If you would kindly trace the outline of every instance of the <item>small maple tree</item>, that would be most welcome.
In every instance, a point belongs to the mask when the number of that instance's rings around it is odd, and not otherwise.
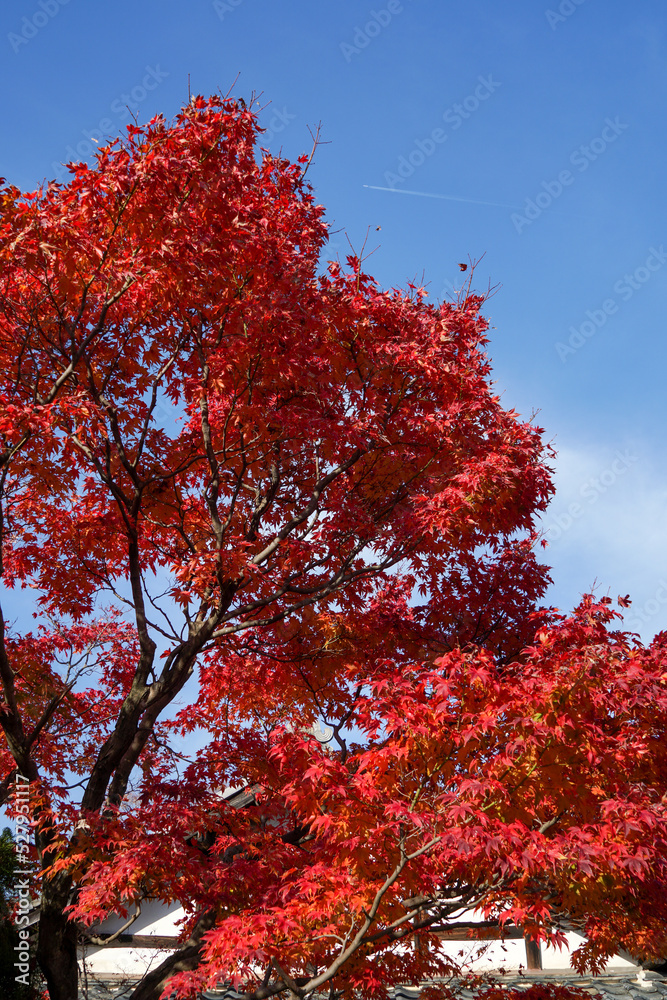
[[[38,957],[52,1000],[75,1000],[77,946],[110,913],[132,914],[145,898],[181,903],[187,916],[180,947],[137,985],[133,1000],[154,1000],[166,989],[184,997],[224,979],[255,1000],[281,995],[381,996],[391,984],[462,971],[439,951],[436,931],[454,927],[475,907],[502,924],[518,924],[537,939],[563,942],[563,928],[582,928],[588,941],[575,957],[578,968],[598,968],[620,945],[639,955],[658,954],[665,944],[665,642],[661,636],[647,650],[614,629],[609,602],[586,599],[571,619],[536,609],[550,578],[534,555],[535,521],[553,493],[539,429],[502,407],[490,384],[481,296],[467,290],[457,302],[430,305],[422,289],[381,291],[355,255],[319,271],[328,228],[304,178],[307,156],[294,163],[257,151],[259,128],[253,112],[232,100],[195,98],[170,125],[160,116],[100,151],[95,167],[73,164],[71,182],[29,194],[3,187],[0,238],[0,487],[4,594],[34,595],[35,626],[0,620],[1,797],[11,810],[17,774],[29,779],[41,895]],[[220,794],[232,785],[253,788],[250,806],[236,810]],[[312,736],[317,725],[329,729],[327,743]]]

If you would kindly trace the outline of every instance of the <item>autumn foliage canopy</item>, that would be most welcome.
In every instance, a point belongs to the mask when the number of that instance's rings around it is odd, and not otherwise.
[[[616,628],[609,600],[586,599],[570,618],[538,607],[550,578],[535,556],[536,521],[553,491],[539,428],[503,408],[490,383],[481,297],[466,289],[456,302],[431,305],[423,289],[381,291],[356,256],[326,264],[327,224],[304,178],[307,156],[294,164],[261,151],[261,131],[251,110],[231,100],[196,98],[169,124],[160,116],[100,152],[95,166],[73,165],[70,183],[23,195],[12,186],[0,189],[0,478],[4,617],[0,645],[0,793],[10,812],[17,773],[29,779],[42,898],[38,957],[53,1000],[76,997],[76,948],[111,911],[130,916],[144,899],[181,902],[187,914],[180,947],[135,989],[136,1000],[158,997],[166,986],[184,996],[224,979],[255,1000],[283,994],[381,997],[391,984],[462,971],[439,950],[437,935],[477,910],[489,920],[558,943],[567,929],[584,930],[588,942],[573,958],[578,968],[598,969],[620,946],[643,959],[666,954],[667,649],[662,635],[647,649]],[[235,787],[252,789],[249,806],[235,809],[222,795]]]

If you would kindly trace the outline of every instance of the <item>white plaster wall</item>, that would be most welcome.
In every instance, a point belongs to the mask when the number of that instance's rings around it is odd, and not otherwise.
[[[495,940],[486,942],[464,941],[449,941],[442,944],[443,953],[452,958],[469,962],[472,969],[479,972],[503,969],[516,972],[520,967],[526,969],[526,951],[524,941],[515,939],[502,942]],[[570,968],[570,954],[583,943],[584,938],[575,933],[567,933],[568,947],[561,949],[541,945],[543,970],[566,970]],[[618,956],[614,956],[607,967],[610,971],[615,970],[620,971],[637,968],[632,963]]]
[[[171,953],[170,949],[133,948],[129,947],[85,947],[85,962],[88,973],[94,976],[140,976],[158,965]],[[180,932],[179,920],[183,918],[184,914],[182,907],[177,904],[167,905],[159,901],[150,901],[143,904],[140,917],[128,928],[127,933],[144,935],[175,936]],[[101,933],[114,933],[126,922],[126,918],[114,915],[94,930]]]
[[[444,954],[458,961],[464,960],[474,971],[508,970],[513,971],[526,967],[525,943],[521,940],[491,941],[484,942],[461,940],[445,942],[441,946]],[[96,948],[86,948],[85,961],[89,973],[96,976],[139,976],[158,965],[170,952],[166,950],[122,947]],[[157,900],[144,904],[141,915],[129,929],[128,933],[147,935],[178,935],[180,928],[178,921],[183,917],[183,909],[175,903],[168,907]],[[544,970],[565,970],[570,968],[570,954],[585,940],[577,933],[567,933],[568,947],[561,949],[542,946],[542,962]],[[619,956],[615,956],[608,965],[608,970],[629,970],[637,967]],[[97,929],[111,934],[122,926],[124,918],[112,917]]]

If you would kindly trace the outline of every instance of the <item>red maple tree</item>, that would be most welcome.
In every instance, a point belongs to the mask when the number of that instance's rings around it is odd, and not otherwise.
[[[489,380],[482,297],[466,291],[457,303],[430,305],[422,289],[381,291],[354,256],[319,270],[328,228],[304,178],[307,156],[295,164],[257,151],[259,129],[252,111],[230,99],[194,99],[170,125],[161,116],[100,151],[95,167],[73,164],[71,182],[29,194],[3,187],[0,238],[0,483],[3,591],[34,595],[35,624],[0,622],[1,799],[10,807],[17,774],[29,779],[41,892],[38,957],[52,1000],[75,1000],[77,946],[109,912],[130,913],[146,898],[181,902],[188,917],[180,947],[136,987],[133,1000],[154,1000],[166,989],[184,997],[224,979],[255,1000],[277,995],[381,996],[391,984],[462,971],[438,951],[438,936],[471,908],[543,940],[562,941],[564,927],[582,928],[588,942],[574,958],[579,968],[596,968],[620,946],[646,957],[665,947],[665,644],[661,636],[647,650],[614,628],[609,602],[586,599],[571,619],[536,609],[549,577],[534,555],[535,521],[553,493],[539,429],[501,406]],[[235,810],[220,792],[235,785],[254,789],[249,807]],[[311,735],[318,724],[331,732],[327,743]]]

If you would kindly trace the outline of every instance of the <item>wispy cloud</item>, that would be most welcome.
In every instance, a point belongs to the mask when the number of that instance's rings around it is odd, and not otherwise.
[[[452,201],[462,203],[474,204],[495,207],[516,209],[517,206],[504,203],[489,202],[481,200],[464,198],[435,193],[422,192],[418,191],[401,189],[364,184],[365,188],[407,195],[426,197]]]

